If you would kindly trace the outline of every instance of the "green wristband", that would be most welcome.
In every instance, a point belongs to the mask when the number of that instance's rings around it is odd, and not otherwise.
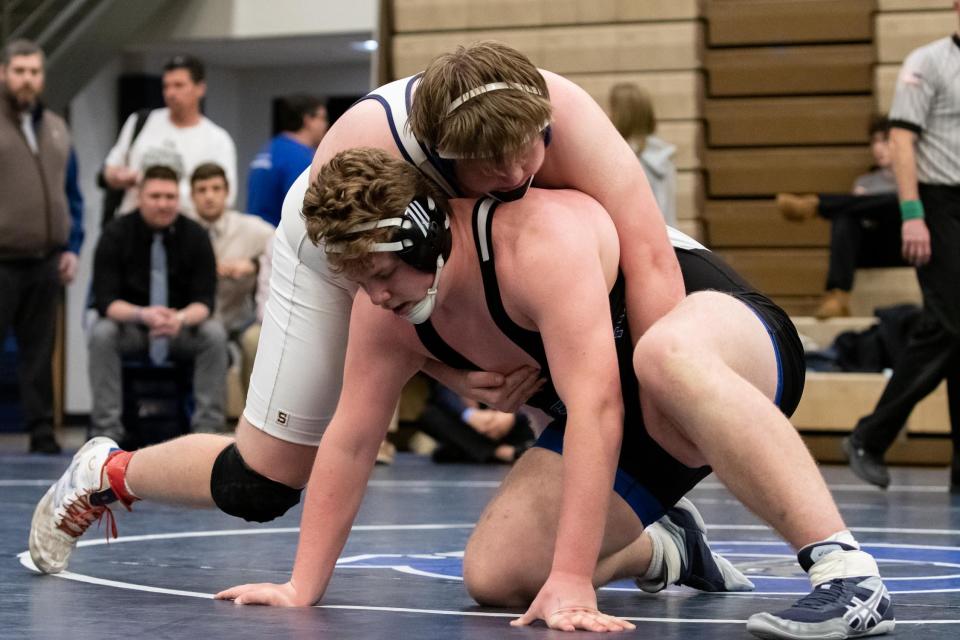
[[[900,202],[900,208],[902,221],[906,221],[916,219],[922,219],[925,217],[923,203],[919,200],[908,200]]]

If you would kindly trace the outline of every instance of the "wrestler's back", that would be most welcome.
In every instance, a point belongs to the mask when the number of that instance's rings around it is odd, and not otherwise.
[[[399,158],[401,154],[391,134],[386,112],[381,104],[374,100],[362,100],[354,105],[337,120],[324,137],[315,154],[310,173],[311,181],[322,166],[339,152],[352,148],[369,147],[382,149]]]

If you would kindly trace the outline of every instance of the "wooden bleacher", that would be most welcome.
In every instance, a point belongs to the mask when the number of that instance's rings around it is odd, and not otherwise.
[[[525,52],[538,66],[562,73],[585,89],[606,110],[609,90],[615,82],[635,82],[650,91],[660,124],[658,134],[677,146],[679,226],[724,256],[741,273],[795,316],[799,329],[826,344],[839,330],[871,324],[874,307],[920,299],[913,270],[861,270],[857,275],[851,306],[858,318],[821,322],[807,318],[822,296],[827,266],[829,223],[819,219],[800,224],[783,221],[772,200],[777,191],[849,193],[853,180],[870,165],[867,130],[871,114],[888,110],[899,65],[912,48],[946,34],[956,25],[948,0],[645,0],[382,0],[381,83],[419,71],[437,54],[486,37],[501,40]],[[882,374],[812,374],[794,421],[820,460],[839,460],[839,437],[873,406],[885,383]],[[948,427],[943,388],[919,405],[904,432],[910,435],[891,450],[892,461],[943,463],[950,448],[941,440]]]
[[[874,60],[873,23],[876,0],[852,0],[841,3],[822,0],[707,0],[706,102],[707,148],[703,158],[707,176],[705,214],[707,242],[753,283],[792,313],[811,313],[823,291],[828,257],[829,225],[821,219],[798,224],[783,220],[772,201],[776,193],[848,193],[855,178],[866,171],[870,163],[867,129],[874,102],[872,96]]]
[[[711,99],[706,102],[705,116],[709,124],[709,145],[714,148],[837,144],[861,144],[875,105],[870,96],[802,96],[795,97],[739,98]],[[817,126],[810,126],[812,120],[817,122]]]
[[[808,247],[822,248],[828,246],[830,229],[829,222],[818,218],[799,224],[785,225],[773,199],[714,199],[707,202],[704,217],[709,229],[710,246],[715,250],[746,248],[785,248]]]
[[[874,8],[875,0],[846,0],[840,3],[833,0],[809,0],[793,1],[771,0],[711,0],[707,5],[707,17],[710,27],[710,41],[713,46],[761,45],[809,42],[864,40],[870,39],[872,28],[870,15]]]
[[[435,55],[481,39],[496,39],[516,47],[542,67],[562,74],[580,85],[606,110],[610,88],[618,82],[634,82],[646,88],[652,96],[658,120],[658,135],[676,146],[678,228],[698,239],[703,237],[702,222],[704,191],[702,172],[703,124],[702,120],[704,87],[703,66],[704,31],[701,0],[645,0],[641,3],[618,0],[392,0],[384,13],[393,17],[385,27],[391,55],[385,66],[391,70],[382,82],[419,72]]]

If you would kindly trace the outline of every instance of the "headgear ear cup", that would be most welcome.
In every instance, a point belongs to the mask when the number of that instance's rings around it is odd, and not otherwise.
[[[407,206],[402,216],[403,222],[396,230],[392,240],[402,242],[403,248],[397,252],[398,257],[411,266],[421,271],[432,272],[436,268],[437,258],[442,257],[445,261],[449,256],[452,242],[448,217],[430,197],[417,197]]]
[[[377,221],[361,223],[351,228],[349,232],[356,233],[381,228],[395,228],[390,242],[375,242],[371,248],[372,252],[390,252],[415,269],[434,274],[433,283],[424,296],[405,316],[407,320],[416,324],[424,322],[428,319],[436,303],[437,288],[442,270],[452,248],[452,236],[448,215],[429,197],[417,197],[408,204],[401,216],[381,219]],[[327,252],[340,252],[343,248],[337,243],[324,245]]]

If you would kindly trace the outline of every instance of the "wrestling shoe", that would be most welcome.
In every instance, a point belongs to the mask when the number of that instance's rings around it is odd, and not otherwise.
[[[656,558],[658,554],[662,556],[662,569],[655,578],[644,576],[635,579],[637,586],[644,591],[651,593],[659,592],[670,584],[684,585],[701,591],[714,592],[752,591],[755,585],[726,559],[711,550],[707,541],[705,523],[695,506],[687,498],[683,498],[657,522],[647,528],[654,545],[654,559],[651,564],[661,564]]]
[[[761,613],[751,616],[747,623],[748,631],[759,638],[800,640],[857,638],[888,633],[894,631],[895,623],[892,602],[889,594],[880,577],[834,578],[815,587],[812,592],[787,609],[776,613]]]
[[[69,467],[55,484],[50,487],[38,504],[33,515],[29,537],[29,549],[31,558],[38,569],[45,573],[56,573],[64,570],[77,540],[92,524],[106,516],[109,536],[117,538],[117,531],[113,513],[107,505],[119,499],[111,489],[104,469],[111,454],[119,450],[117,442],[105,437],[95,437],[86,443],[74,456]],[[129,510],[129,502],[120,501]]]

